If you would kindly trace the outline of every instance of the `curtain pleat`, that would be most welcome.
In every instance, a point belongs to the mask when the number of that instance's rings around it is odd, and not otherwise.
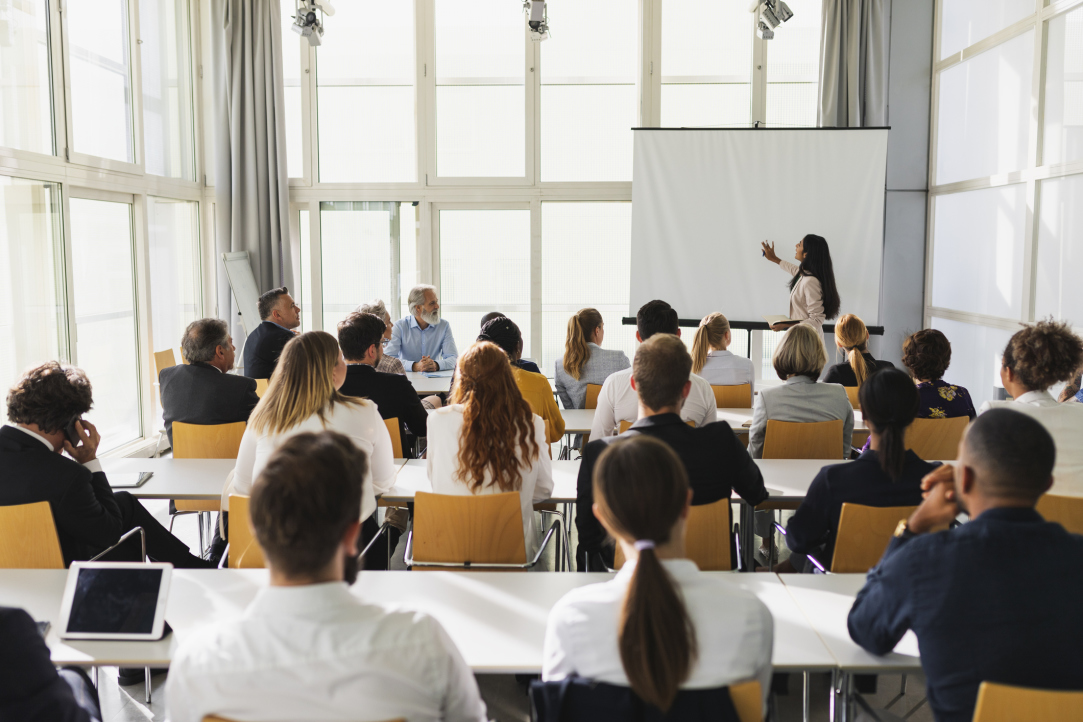
[[[871,127],[887,125],[888,45],[888,21],[884,0],[823,0],[818,122],[821,127]]]

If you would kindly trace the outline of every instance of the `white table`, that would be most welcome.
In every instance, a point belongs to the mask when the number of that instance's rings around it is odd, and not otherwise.
[[[590,433],[596,409],[565,409],[560,411],[565,422],[565,434],[582,433]],[[727,421],[735,434],[746,436],[749,432],[749,427],[743,425],[747,422],[751,422],[754,409],[748,408],[717,408],[718,421]],[[863,419],[860,410],[855,410],[854,432],[861,432],[868,431]]]
[[[397,502],[411,502],[418,491],[431,492],[432,487],[427,475],[427,461],[422,459],[406,460],[397,475],[395,486],[379,497],[382,501]],[[550,501],[558,503],[575,503],[577,494],[577,480],[580,461],[553,461],[554,488]]]
[[[407,371],[405,375],[419,395],[426,396],[439,393],[444,393],[449,391],[451,384],[453,371],[450,370],[435,372],[417,372]],[[432,379],[427,374],[436,373],[440,376]]]
[[[135,472],[153,472],[153,476],[141,487],[133,489],[117,489],[117,491],[127,491],[137,498],[154,499],[208,500],[221,498],[226,478],[236,464],[235,459],[184,459],[162,458],[100,458],[105,475]]]

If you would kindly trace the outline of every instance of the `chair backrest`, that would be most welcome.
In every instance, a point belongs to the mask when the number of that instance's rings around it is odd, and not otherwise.
[[[1058,523],[1068,531],[1075,534],[1083,534],[1083,497],[1073,497],[1045,494],[1040,497],[1036,506],[1037,511],[1048,521]]]
[[[156,377],[159,376],[162,370],[176,365],[174,350],[171,348],[153,353],[156,371]]]
[[[258,397],[262,397],[266,392],[269,385],[269,379],[256,379],[256,393]]]
[[[841,459],[843,443],[843,420],[837,420],[818,422],[786,422],[768,419],[763,447],[762,458],[767,459]]]
[[[715,398],[717,408],[752,408],[752,393],[750,384],[735,385],[712,386]]]
[[[0,569],[64,569],[65,565],[50,505],[47,501],[34,503],[0,507]]]
[[[727,687],[684,689],[679,690],[669,710],[665,713],[645,703],[630,687],[573,676],[562,680],[544,682],[539,680],[531,683],[529,693],[533,719],[539,722],[593,722],[599,719],[614,720],[681,720],[687,722],[762,722],[763,699],[759,682],[755,680],[732,684]]]
[[[598,384],[587,384],[586,389],[585,404],[584,409],[597,409],[597,400],[602,386]]]
[[[621,420],[618,425],[619,433],[623,434],[625,432],[631,427],[634,422],[626,420]]]
[[[729,498],[691,508],[686,530],[686,555],[703,571],[728,571],[732,569],[731,558],[731,531],[732,527],[730,502]],[[618,569],[622,568],[626,560],[621,546],[617,543],[614,556],[614,568]]]
[[[1083,691],[1046,690],[1018,687],[983,681],[979,689],[976,706],[972,722],[1016,722],[1020,720],[1041,720],[1045,722],[1068,722],[1083,719]]]
[[[383,420],[386,426],[390,437],[393,450],[393,457],[399,459],[403,458],[403,452],[400,423],[397,417]]]
[[[756,679],[744,682],[731,684],[729,688],[731,700],[741,722],[763,722],[763,697],[760,683]]]
[[[831,571],[835,573],[865,573],[879,562],[900,520],[909,517],[917,506],[877,507],[843,503],[831,566]]]
[[[958,445],[969,423],[968,416],[940,419],[915,419],[907,431],[905,442],[906,448],[914,451],[916,455],[925,460],[953,460],[957,458]]]
[[[229,498],[230,520],[228,532],[229,554],[228,568],[262,568],[266,566],[262,551],[257,542],[253,530],[249,513],[250,496],[244,495],[236,495],[231,494]]]
[[[859,395],[859,387],[844,387],[852,407],[856,410],[860,410]]]
[[[416,562],[437,562],[460,563],[469,561],[473,567],[487,564],[522,564],[527,562],[519,493],[515,491],[495,494],[469,495],[442,495],[419,491],[415,494],[413,532],[413,557]]]
[[[201,425],[173,421],[173,458],[233,459],[237,457],[241,439],[246,427],[245,421],[225,424]]]

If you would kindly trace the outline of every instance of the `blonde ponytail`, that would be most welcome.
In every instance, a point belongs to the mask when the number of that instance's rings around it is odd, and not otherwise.
[[[867,350],[868,331],[863,321],[854,314],[846,314],[839,321],[835,329],[836,338],[847,352],[848,361],[854,372],[857,383],[857,387],[861,387],[868,375],[869,371],[863,355]]]
[[[716,312],[708,315],[702,319],[694,337],[692,351],[692,373],[698,374],[706,364],[708,353],[711,349],[723,350],[725,346],[725,337],[730,331],[730,326],[728,320],[723,314]]]
[[[586,308],[579,311],[569,319],[563,364],[564,370],[575,380],[580,380],[583,367],[592,355],[588,344],[596,329],[604,324],[600,312],[592,308]]]

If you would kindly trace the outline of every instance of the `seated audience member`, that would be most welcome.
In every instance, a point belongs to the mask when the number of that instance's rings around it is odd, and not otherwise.
[[[925,329],[912,334],[904,341],[902,362],[915,379],[919,395],[919,409],[916,418],[952,418],[961,416],[976,417],[976,412],[968,390],[961,386],[947,384],[942,378],[951,361],[951,344],[941,331],[934,329]]]
[[[632,368],[610,373],[600,390],[590,438],[595,440],[614,435],[620,421],[635,422],[639,406],[636,392],[631,386]],[[666,301],[652,300],[640,308],[637,314],[636,340],[642,344],[658,332],[681,337],[677,313]],[[710,384],[699,376],[691,374],[692,388],[680,411],[682,420],[692,422],[698,427],[717,421],[717,405]]]
[[[804,500],[787,525],[786,543],[792,552],[788,565],[784,562],[780,571],[813,572],[814,568],[805,555],[812,554],[827,568],[831,565],[842,506],[845,502],[875,507],[916,506],[922,502],[921,480],[937,466],[922,460],[905,446],[906,431],[914,419],[919,404],[917,391],[909,375],[897,368],[875,371],[864,381],[859,392],[861,411],[870,432],[870,448],[854,462],[824,467],[813,481]]]
[[[1058,403],[1076,403],[1083,402],[1083,390],[1080,389],[1083,384],[1083,374],[1078,373],[1064,387],[1058,397]]]
[[[503,313],[498,311],[492,311],[483,315],[480,322],[479,329],[484,327],[488,322],[497,318],[503,318],[507,316]]]
[[[1069,571],[1083,566],[1083,538],[1041,518],[1034,505],[1051,484],[1056,452],[1053,438],[1034,418],[1006,409],[996,409],[981,415],[967,428],[956,464],[941,466],[923,482],[927,498],[909,518],[901,521],[879,564],[871,570],[849,613],[848,628],[853,640],[872,654],[882,655],[891,651],[909,629],[917,635],[930,708],[938,722],[971,722],[980,683],[986,681],[1031,688],[1075,690],[1083,689],[1083,624],[1078,601],[1083,595],[1083,578]],[[947,527],[961,511],[967,513],[971,521],[948,531],[929,533]]]
[[[1015,400],[985,402],[978,414],[993,408],[1009,408],[1037,419],[1052,436],[1057,446],[1057,459],[1053,474],[1054,482],[1051,494],[1083,497],[1083,408],[1072,404],[1058,404],[1048,390],[1056,383],[1068,381],[1083,361],[1083,340],[1073,333],[1067,324],[1048,320],[1027,326],[1012,336],[1003,353],[1001,375],[1003,387]]]
[[[849,459],[854,419],[853,408],[844,389],[840,385],[816,382],[826,361],[826,353],[818,335],[810,326],[800,324],[790,328],[776,348],[773,357],[773,365],[778,377],[785,380],[784,385],[762,388],[756,398],[749,436],[749,452],[753,458],[761,459],[768,420],[791,422],[819,422],[839,419],[844,422],[842,444],[837,453],[839,459]]]
[[[354,312],[338,324],[339,344],[347,364],[346,378],[339,391],[346,396],[367,398],[377,404],[380,414],[384,419],[397,418],[401,428],[405,426],[417,437],[426,437],[427,412],[411,383],[405,376],[379,372],[377,368],[383,355],[381,340],[384,326],[383,320],[372,314]],[[429,401],[434,408],[440,406],[439,397],[430,397]]]
[[[259,299],[258,308],[262,323],[248,335],[243,351],[244,372],[247,377],[255,379],[269,379],[277,365],[279,357],[284,347],[295,335],[294,330],[300,326],[300,309],[285,286],[264,293]]]
[[[391,340],[393,327],[390,316],[383,301],[378,299],[366,304],[363,304],[357,308],[355,312],[372,314],[382,319],[386,325],[382,338],[381,346],[386,347]],[[384,373],[405,374],[405,369],[398,358],[382,353],[380,361],[376,367],[377,371]]]
[[[428,475],[434,493],[449,495],[494,494],[515,491],[520,495],[525,545],[528,558],[532,558],[538,548],[533,505],[550,497],[553,487],[552,464],[546,445],[544,420],[533,412],[519,391],[506,353],[493,343],[477,342],[459,358],[457,382],[452,390],[450,404],[434,412],[429,418],[427,463]]]
[[[755,374],[751,359],[736,355],[727,350],[732,340],[732,335],[728,319],[722,313],[711,313],[702,319],[694,337],[692,351],[692,372],[702,377],[713,386],[727,386],[748,384],[750,388],[750,405],[754,398]]]
[[[884,368],[895,368],[891,361],[877,360],[868,352],[869,333],[865,324],[859,317],[853,314],[845,314],[836,324],[834,333],[836,345],[847,353],[847,362],[831,366],[824,375],[823,382],[839,384],[845,387],[861,387],[865,379],[876,370]]]
[[[530,360],[519,359],[513,362],[514,366],[533,373],[542,373],[537,364]],[[491,321],[500,318],[507,318],[506,315],[498,311],[491,311],[482,316],[479,329],[483,329]]]
[[[434,287],[429,285],[419,285],[410,290],[408,297],[408,303],[412,315],[403,318],[393,324],[391,339],[385,350],[386,354],[400,359],[408,371],[427,372],[454,369],[458,353],[449,323],[440,317],[439,304]]]
[[[0,671],[0,720],[19,722],[100,722],[102,716],[97,691],[84,670],[78,667],[67,667],[58,671],[51,661],[50,652],[34,621],[25,610],[0,606]]]
[[[255,379],[227,373],[234,367],[235,350],[225,322],[219,319],[207,318],[192,322],[186,329],[180,345],[187,363],[163,369],[159,375],[160,395],[166,432],[172,445],[172,425],[174,421],[203,425],[212,425],[246,421],[259,400]]]
[[[584,308],[569,318],[564,355],[555,362],[555,383],[556,391],[565,409],[585,409],[587,386],[590,384],[601,385],[612,373],[630,368],[630,363],[624,351],[601,349],[604,338],[604,323],[602,315],[595,308]]]
[[[167,713],[172,722],[200,722],[210,714],[234,719],[318,720],[405,719],[415,722],[486,720],[485,710],[474,677],[440,623],[420,612],[390,609],[362,601],[349,590],[357,578],[361,511],[369,484],[368,457],[345,436],[327,431],[292,435],[270,457],[252,488],[250,511],[253,531],[269,570],[269,585],[260,589],[241,617],[204,627],[182,639],[171,666],[166,688]]]
[[[380,529],[375,516],[376,496],[392,489],[396,472],[390,436],[374,402],[343,395],[340,390],[347,376],[347,366],[335,338],[326,332],[314,331],[299,335],[283,349],[280,365],[250,419],[241,441],[233,477],[223,494],[223,510],[228,510],[228,494],[249,495],[254,482],[275,450],[290,437],[299,433],[326,430],[335,431],[349,437],[369,458],[361,501],[362,549]],[[385,535],[373,547],[367,556],[368,568],[386,568],[387,552]],[[397,533],[392,532],[391,547],[397,542]]]
[[[95,454],[101,438],[93,424],[80,418],[90,410],[93,402],[91,384],[82,370],[52,360],[25,373],[7,394],[7,424],[0,428],[0,467],[3,471],[0,486],[0,507],[48,501],[50,505],[65,563],[93,558],[117,542],[123,534],[139,526],[145,532],[147,556],[183,568],[209,568],[215,566],[191,554],[187,545],[169,533],[128,491],[113,492]],[[141,561],[139,540],[135,538],[108,555],[110,561]],[[73,425],[79,443],[73,444],[65,430]]]
[[[591,571],[599,571],[612,564],[612,549],[606,542],[606,534],[592,511],[592,481],[595,475],[595,465],[606,448],[618,440],[646,435],[659,439],[671,447],[680,459],[693,491],[692,505],[702,505],[729,498],[734,489],[751,505],[759,504],[768,497],[759,469],[726,422],[717,422],[694,428],[681,419],[680,410],[691,389],[690,373],[691,359],[683,342],[670,334],[656,334],[639,346],[634,359],[632,382],[638,398],[638,419],[623,435],[590,441],[584,449],[577,482],[576,526],[578,531],[577,568],[585,571],[588,560]]]
[[[701,573],[694,562],[684,557],[686,524],[693,495],[681,461],[670,447],[656,439],[640,436],[609,445],[599,459],[593,475],[593,507],[605,528],[620,544],[627,560],[613,580],[578,588],[566,594],[550,611],[544,643],[542,677],[546,681],[575,676],[598,682],[629,687],[644,702],[667,711],[681,689],[711,689],[751,679],[759,680],[765,703],[770,691],[774,621],[767,607],[753,594],[719,576]]]
[[[506,353],[510,361],[515,382],[524,398],[530,405],[533,412],[541,416],[547,425],[547,442],[551,444],[560,440],[564,433],[565,424],[548,381],[542,374],[528,371],[520,365],[523,343],[520,330],[514,322],[505,317],[494,319],[485,325],[477,340],[494,343]]]

